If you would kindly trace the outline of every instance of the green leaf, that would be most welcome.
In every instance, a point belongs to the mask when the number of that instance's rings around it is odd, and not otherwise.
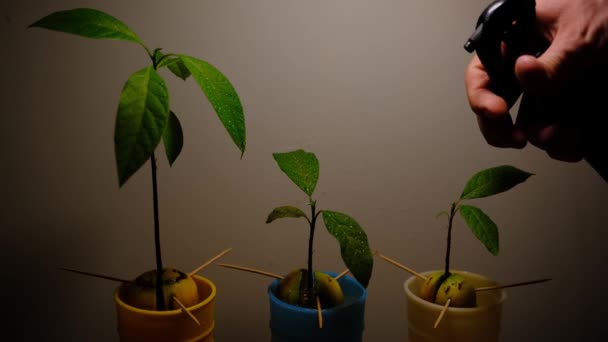
[[[351,217],[345,214],[333,211],[323,210],[322,213],[324,222],[327,229],[339,242],[341,250],[341,255],[346,265],[350,271],[355,277],[364,287],[368,286],[372,271],[373,265],[373,257],[368,242],[366,234],[359,224]]]
[[[460,205],[459,210],[461,215],[475,236],[483,243],[490,253],[496,256],[499,252],[499,236],[497,226],[482,210],[476,207],[468,205]]]
[[[178,59],[175,59],[175,62],[168,64],[168,69],[175,75],[183,80],[186,80],[191,74],[182,61]]]
[[[306,217],[306,215],[303,211],[296,207],[290,206],[282,206],[274,209],[268,216],[266,223],[270,223],[277,219],[282,218],[293,218]]]
[[[191,74],[179,57],[165,57],[161,59],[159,64],[158,62],[157,68],[161,68],[166,66],[172,73],[181,79],[186,80]]]
[[[238,95],[229,81],[222,73],[209,63],[192,57],[181,55],[180,59],[203,91],[215,110],[220,120],[241,152],[245,153],[246,137],[243,109]]]
[[[312,196],[318,180],[319,174],[319,163],[317,158],[314,153],[306,152],[300,149],[294,151],[283,153],[273,153],[273,156],[279,167],[297,186],[309,196]]]
[[[164,131],[163,136],[163,141],[165,149],[166,154],[170,165],[174,165],[173,164],[179,155],[182,149],[183,145],[183,134],[181,125],[177,117],[173,111],[170,111],[167,126]]]
[[[168,121],[169,111],[169,101],[168,92],[164,81],[152,67],[146,67],[131,75],[122,89],[115,127],[115,151],[120,187],[145,163],[159,143]]]
[[[110,15],[95,9],[83,8],[54,12],[47,16],[30,25],[30,27],[38,27],[77,35],[90,38],[99,39],[103,39],[122,40],[135,42],[143,46],[143,43],[137,35],[122,22]]]
[[[506,191],[523,182],[533,175],[533,174],[521,170],[512,166],[504,165],[483,170],[475,174],[467,183],[461,195],[460,199],[464,200],[467,199],[481,198],[493,195]]]

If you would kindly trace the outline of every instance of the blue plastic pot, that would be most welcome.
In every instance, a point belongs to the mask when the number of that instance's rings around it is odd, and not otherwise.
[[[270,304],[270,318],[271,342],[362,342],[364,326],[364,311],[367,292],[365,288],[353,278],[349,276],[343,276],[339,281],[345,296],[344,304],[331,308],[322,310],[323,320],[323,328],[319,328],[318,321],[318,314],[316,309],[304,308],[285,303],[276,297],[275,292],[280,280],[273,281],[268,288]],[[336,276],[336,272],[326,272],[332,276]]]

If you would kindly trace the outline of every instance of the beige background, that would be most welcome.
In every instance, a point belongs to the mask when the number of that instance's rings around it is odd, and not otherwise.
[[[521,151],[495,149],[485,144],[464,96],[463,71],[471,56],[462,47],[487,1],[329,0],[66,1],[3,0],[0,4],[1,115],[0,230],[2,301],[11,316],[2,328],[13,340],[116,341],[113,282],[65,273],[56,268],[68,267],[128,278],[154,267],[149,163],[119,190],[113,155],[113,128],[120,90],[128,76],[149,62],[141,47],[126,42],[97,41],[26,26],[52,11],[94,6],[126,22],[149,46],[204,58],[224,72],[238,91],[246,113],[248,148],[242,160],[205,98],[191,79],[184,83],[165,71],[173,108],[184,126],[185,147],[174,167],[168,168],[162,147],[158,149],[161,223],[165,263],[188,271],[229,246],[235,249],[222,260],[283,273],[305,264],[307,231],[304,221],[286,220],[266,225],[265,218],[273,207],[288,204],[305,207],[305,197],[279,170],[270,154],[301,148],[317,153],[322,168],[315,197],[319,207],[350,213],[366,228],[372,247],[420,271],[442,267],[446,221],[434,217],[458,197],[467,178],[479,169],[508,163],[537,174],[511,192],[476,202],[500,227],[502,252],[493,258],[470,233],[459,216],[455,221],[453,266],[483,273],[503,283],[546,277],[555,278],[548,284],[509,290],[503,320],[503,341],[598,340],[605,324],[607,291],[601,275],[606,271],[607,186],[586,163],[567,164],[554,161],[532,145]],[[202,273],[217,284],[217,341],[269,341],[267,278],[214,266]],[[365,341],[407,341],[402,285],[408,274],[376,259],[366,310]],[[337,244],[321,225],[315,239],[315,262],[318,270],[343,270]]]

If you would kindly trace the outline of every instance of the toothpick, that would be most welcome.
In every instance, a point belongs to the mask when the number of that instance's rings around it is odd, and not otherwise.
[[[189,276],[192,276],[196,274],[211,264],[218,259],[232,250],[232,248],[228,248],[217,255],[205,263],[198,267],[194,270],[189,273]]]
[[[318,317],[319,328],[322,329],[323,327],[323,321],[322,310],[320,300],[320,299],[317,295],[316,300],[316,302]]]
[[[127,280],[109,276],[94,273],[76,270],[75,269],[63,268],[60,267],[59,269],[66,271],[89,276],[105,279],[119,282],[126,283],[134,284],[134,282],[130,280]]]
[[[451,302],[451,298],[448,298],[448,299],[445,304],[436,321],[434,324],[434,328],[437,328],[438,325],[441,321],[449,306]]]
[[[423,280],[424,282],[428,279],[423,275],[406,266],[401,264],[394,260],[383,255],[379,253],[378,252],[378,256],[379,256],[386,261],[398,267]]]
[[[185,313],[199,326],[201,325],[199,320],[187,309],[185,305],[174,296],[173,299],[181,308],[183,313]]]
[[[219,266],[236,269],[240,270],[259,274],[271,277],[278,279],[283,279],[283,276],[276,274],[256,269],[245,267],[234,265],[228,264],[224,264],[218,264],[218,267]]]
[[[338,280],[345,275],[349,273],[349,269],[348,268],[342,272],[335,277],[336,280]]]
[[[551,280],[553,279],[547,278],[543,279],[536,280],[523,282],[510,284],[506,285],[500,285],[476,288],[475,291],[485,291],[492,290],[501,289],[519,286],[536,284],[539,283],[546,282]]]

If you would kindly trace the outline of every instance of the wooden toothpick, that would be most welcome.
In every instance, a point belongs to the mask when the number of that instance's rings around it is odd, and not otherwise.
[[[134,284],[134,281],[123,279],[118,278],[110,276],[103,275],[89,272],[81,271],[73,269],[65,268],[58,268],[65,271],[66,271],[89,276],[105,279],[119,282],[126,283]]]
[[[319,328],[322,329],[323,327],[323,318],[321,305],[320,300],[320,299],[317,295],[316,300],[316,305],[317,309],[318,317]]]
[[[217,265],[223,267],[236,269],[240,270],[259,274],[271,277],[278,279],[283,279],[283,276],[269,272],[264,271],[252,268],[222,263]]]
[[[379,253],[378,254],[381,258],[397,267],[402,269],[419,278],[426,282],[427,278],[423,275],[406,266],[401,264],[394,260]]]
[[[198,326],[200,326],[200,322],[185,306],[185,305],[174,296],[173,299],[181,308],[183,313],[187,314]]]
[[[338,280],[345,275],[349,273],[349,269],[348,268],[342,272],[335,277],[336,280]]]
[[[487,291],[492,290],[501,289],[519,286],[529,285],[536,284],[549,281],[553,279],[547,278],[544,279],[541,279],[530,281],[516,283],[505,285],[499,285],[484,287],[475,288],[475,291]]]
[[[232,248],[228,248],[217,255],[194,270],[189,273],[190,276],[192,276],[195,274],[196,274],[211,264],[215,261],[223,256],[232,250]]]
[[[445,304],[436,321],[434,324],[434,328],[438,328],[437,327],[441,321],[447,310],[451,302],[451,298],[448,298],[448,299]]]

